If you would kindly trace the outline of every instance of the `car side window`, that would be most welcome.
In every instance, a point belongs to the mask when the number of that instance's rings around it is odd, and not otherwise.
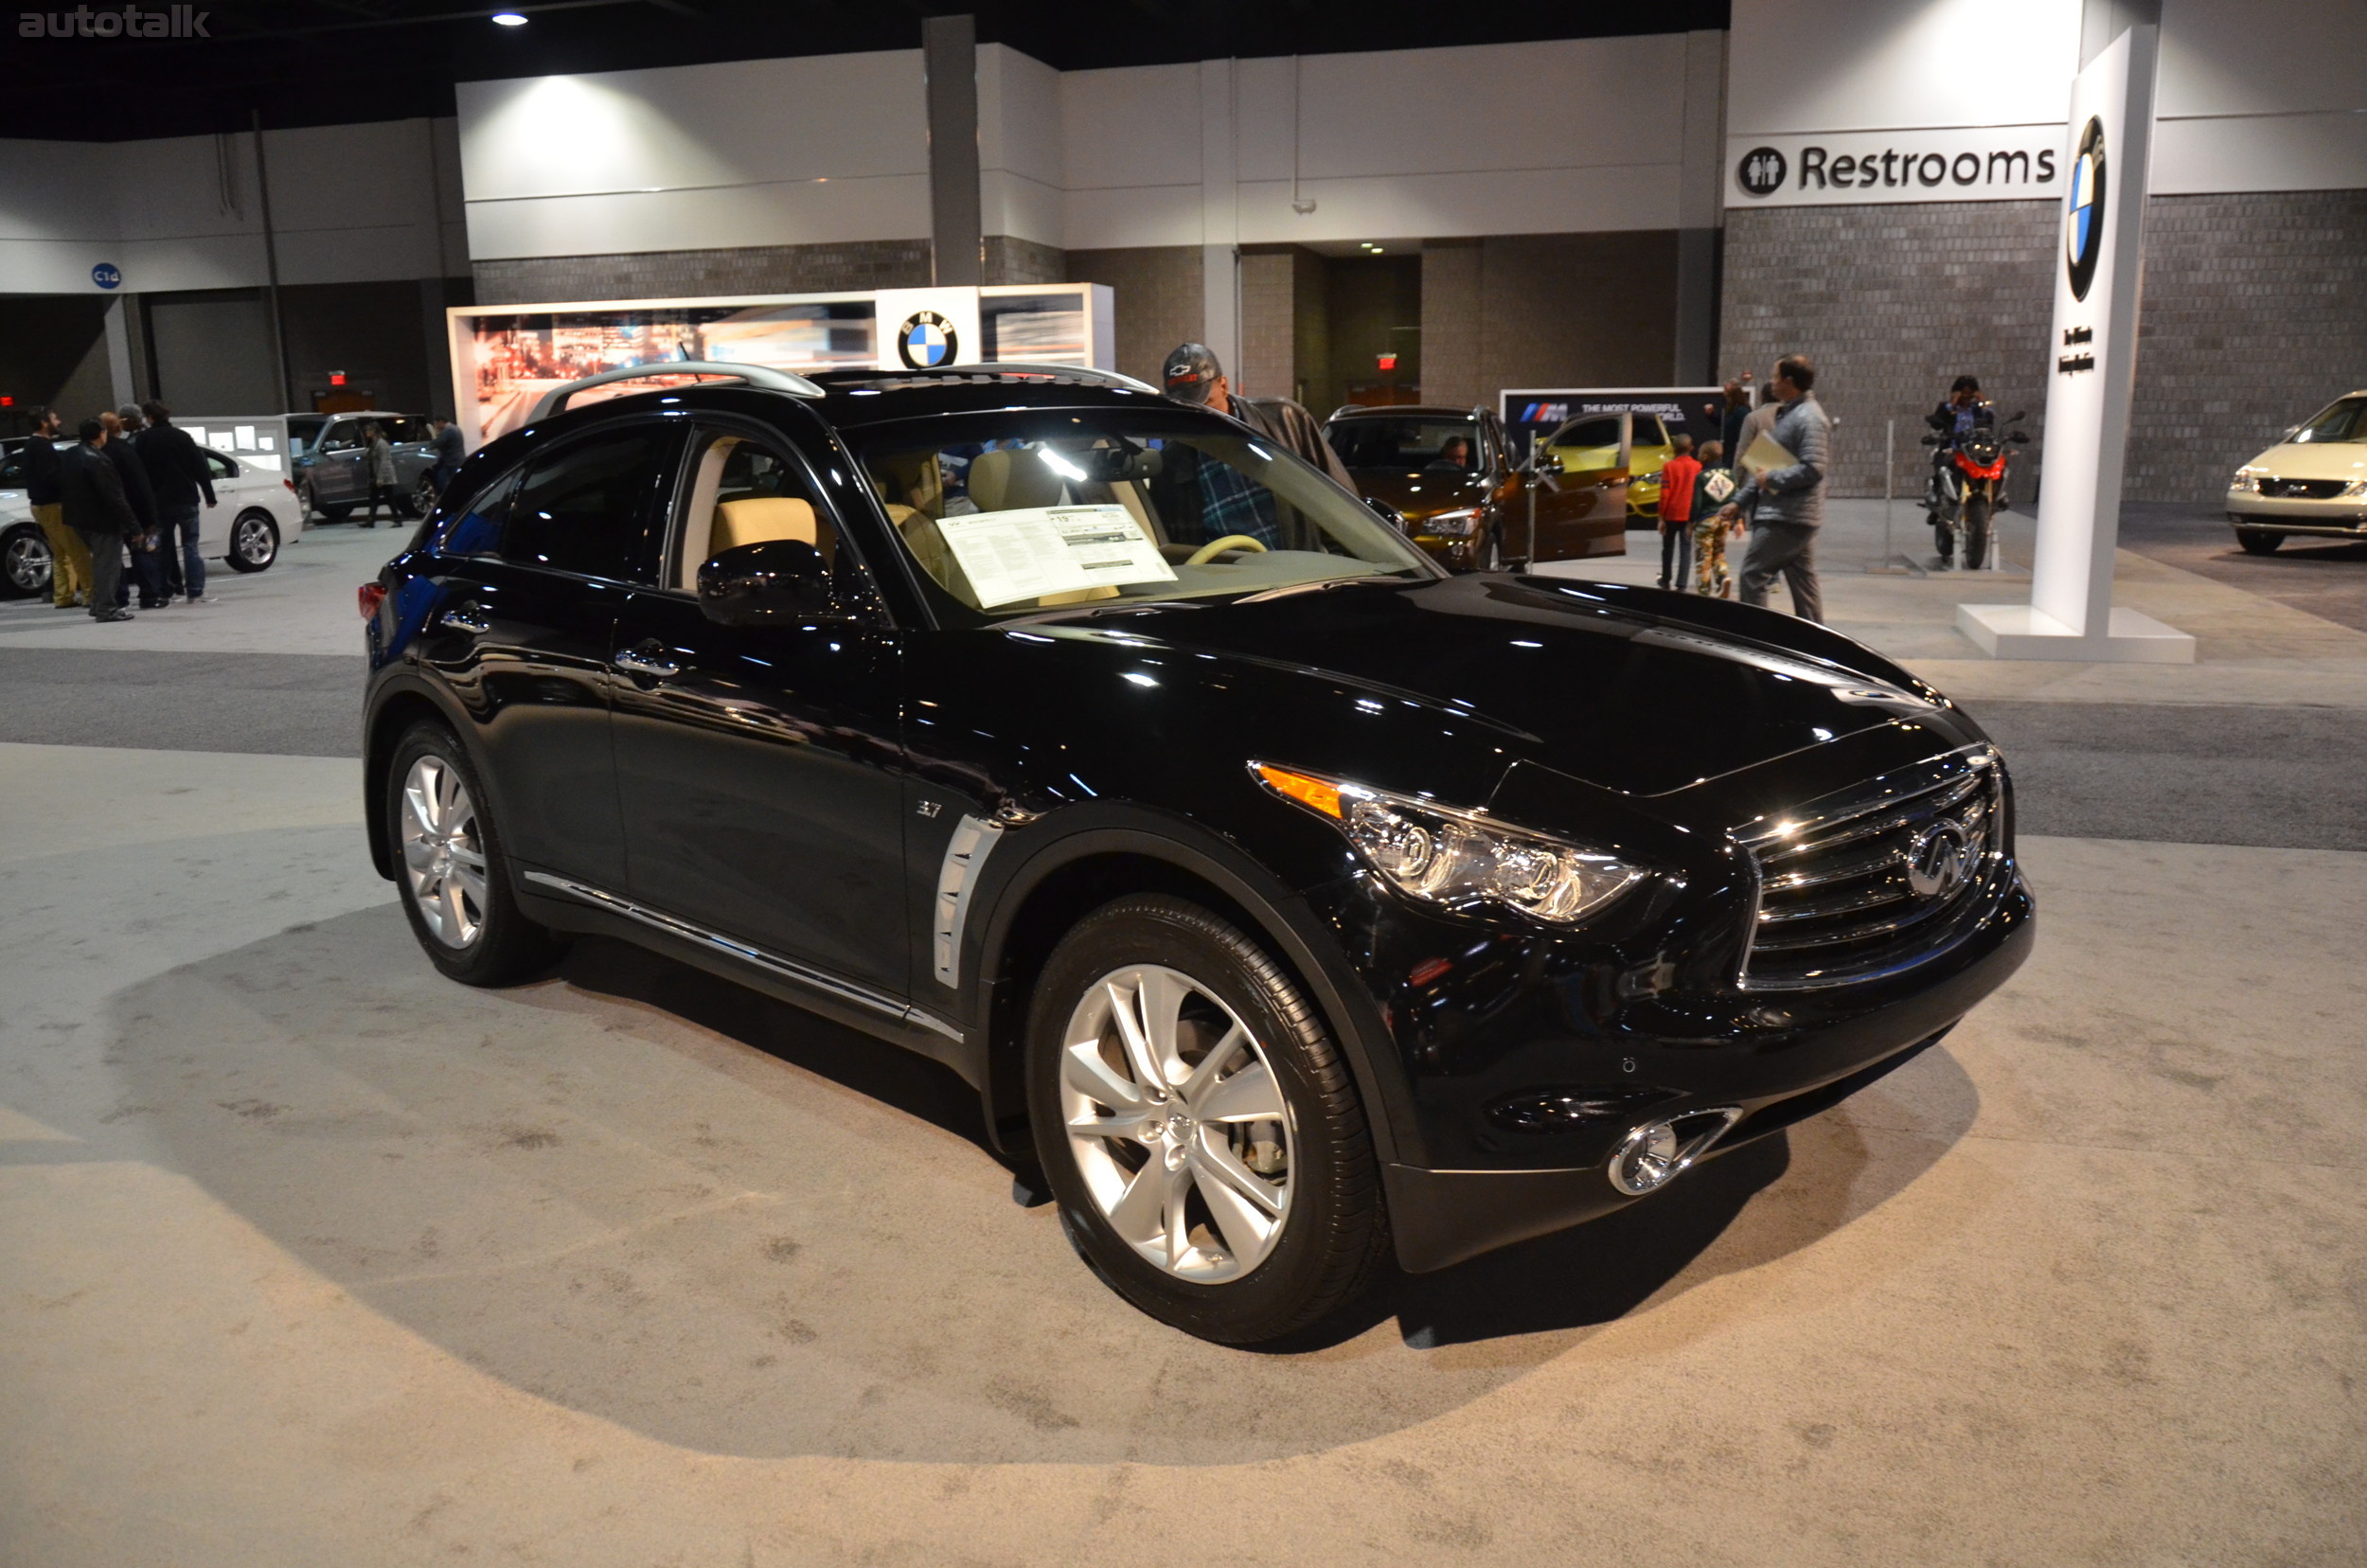
[[[0,489],[26,489],[22,456],[11,452],[0,465]]]
[[[222,454],[214,451],[200,449],[208,469],[210,477],[214,481],[223,481],[237,476],[240,471],[235,462]]]
[[[681,511],[669,553],[668,586],[695,593],[700,565],[725,550],[756,543],[791,539],[811,544],[836,571],[860,572],[860,565],[844,546],[828,509],[816,495],[799,466],[772,445],[740,432],[707,430],[698,434],[687,469]]]
[[[349,421],[342,421],[329,427],[324,433],[316,450],[326,453],[352,450],[359,446],[359,426]]]
[[[637,580],[659,490],[670,472],[666,454],[675,439],[670,430],[647,426],[602,433],[529,460],[514,490],[494,499],[502,514],[496,519],[482,506],[470,518],[499,526],[495,551],[509,562],[619,580]]]

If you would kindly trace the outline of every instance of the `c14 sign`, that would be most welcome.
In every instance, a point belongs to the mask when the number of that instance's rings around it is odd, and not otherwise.
[[[2059,163],[2063,131],[2059,126],[1965,130],[1809,134],[1729,139],[1727,206],[1886,204],[2053,198],[2061,188]]]

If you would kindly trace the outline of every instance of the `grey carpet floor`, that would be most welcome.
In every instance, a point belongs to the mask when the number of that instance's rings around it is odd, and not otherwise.
[[[359,757],[360,703],[366,661],[352,655],[210,653],[27,649],[0,650],[0,741],[262,754]]]

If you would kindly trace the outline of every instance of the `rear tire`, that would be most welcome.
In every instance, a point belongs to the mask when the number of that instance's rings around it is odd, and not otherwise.
[[[241,573],[258,573],[268,569],[276,560],[280,544],[279,526],[269,514],[258,509],[251,509],[241,513],[232,522],[223,558],[229,568]]]
[[[1219,1344],[1270,1343],[1321,1323],[1369,1289],[1387,1258],[1388,1233],[1378,1167],[1358,1090],[1320,1014],[1292,979],[1240,930],[1203,908],[1171,897],[1122,898],[1084,918],[1061,940],[1036,982],[1027,1035],[1028,1100],[1037,1153],[1073,1244],[1104,1282],[1157,1320]]]
[[[438,722],[423,721],[411,726],[395,748],[382,785],[381,799],[405,916],[429,960],[446,976],[473,987],[511,985],[548,970],[565,947],[548,929],[527,918],[516,904],[510,867],[477,775],[454,731]]]
[[[1964,542],[1965,566],[1969,570],[1979,570],[1985,564],[1990,543],[1991,516],[1988,504],[1976,496],[1967,496],[1964,506],[1965,537]]]
[[[440,497],[431,476],[423,472],[411,489],[407,503],[409,516],[422,520],[432,514]]]
[[[2265,556],[2275,553],[2283,542],[2285,535],[2273,531],[2252,528],[2237,528],[2235,532],[2237,541],[2242,550],[2248,554]]]

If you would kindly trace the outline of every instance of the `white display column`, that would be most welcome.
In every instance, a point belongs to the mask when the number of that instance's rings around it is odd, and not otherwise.
[[[2134,610],[2112,606],[2112,578],[2134,377],[2143,270],[2142,245],[2153,128],[2159,28],[2148,25],[2130,27],[2093,59],[2073,81],[2064,167],[2069,174],[2049,354],[2054,371],[2047,410],[2045,460],[2029,605],[1959,605],[1957,626],[1984,651],[1998,658],[2162,663],[2193,663],[2195,638]]]

